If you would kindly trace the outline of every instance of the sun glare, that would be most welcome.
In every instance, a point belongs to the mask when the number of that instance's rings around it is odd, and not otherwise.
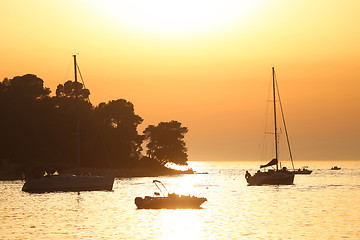
[[[171,0],[140,0],[136,1],[132,0],[121,1],[115,0],[95,0],[91,1],[85,1],[86,4],[90,4],[101,17],[108,19],[111,23],[137,31],[145,32],[154,34],[171,35],[176,35],[197,34],[207,32],[215,31],[244,21],[262,5],[263,0]]]
[[[203,226],[201,224],[200,215],[199,211],[195,211],[187,209],[183,209],[179,211],[170,211],[162,212],[161,216],[163,225],[161,226],[163,237],[162,235],[162,239],[187,240],[197,239],[201,239],[202,237]]]

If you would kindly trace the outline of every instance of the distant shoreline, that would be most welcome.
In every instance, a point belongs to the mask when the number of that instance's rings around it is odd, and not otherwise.
[[[103,169],[87,168],[83,168],[84,172],[92,173],[90,175],[104,175],[109,171],[117,178],[122,178],[145,177],[155,177],[171,175],[193,174],[195,173],[192,169],[184,170],[178,170],[167,168],[158,169],[138,168],[116,169]],[[4,170],[0,171],[0,181],[5,181],[24,180],[25,178],[23,171],[19,169],[14,170]]]

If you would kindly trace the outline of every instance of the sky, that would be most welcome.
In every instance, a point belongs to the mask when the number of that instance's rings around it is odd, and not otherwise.
[[[294,160],[360,160],[360,2],[356,0],[293,0],[233,0],[191,0],[140,0],[136,1],[96,0],[16,0],[0,2],[0,80],[31,73],[41,78],[54,95],[57,85],[73,78],[72,54],[77,54],[78,63],[93,104],[122,98],[134,103],[136,113],[145,119],[139,128],[140,132],[150,124],[155,125],[162,121],[177,120],[190,129],[185,139],[188,148],[189,160],[214,160],[218,161],[241,160],[259,160],[270,83],[272,78],[271,67],[275,68],[292,148]]]

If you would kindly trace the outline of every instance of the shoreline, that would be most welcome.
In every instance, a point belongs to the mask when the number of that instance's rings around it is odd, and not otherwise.
[[[140,168],[136,167],[138,168],[108,169],[85,168],[81,169],[83,174],[96,175],[100,175],[98,176],[105,175],[109,172],[116,178],[123,178],[144,177],[156,177],[169,175],[169,176],[173,175],[192,174],[196,174],[192,169],[184,170],[177,170],[168,168],[156,169]],[[0,171],[0,181],[8,181],[25,180],[25,176],[22,170],[18,169],[14,170],[4,170]],[[69,173],[71,172],[65,171],[60,173]]]

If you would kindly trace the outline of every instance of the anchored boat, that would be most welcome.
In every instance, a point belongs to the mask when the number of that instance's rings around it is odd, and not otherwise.
[[[207,199],[203,197],[198,197],[187,195],[181,195],[174,193],[169,193],[169,192],[162,182],[157,180],[153,180],[153,182],[157,187],[162,194],[155,192],[155,196],[145,196],[144,198],[140,197],[135,197],[135,202],[136,206],[140,209],[159,209],[163,208],[170,209],[190,208],[191,209],[195,208],[199,208]],[[161,185],[162,191],[159,185]]]
[[[271,161],[264,165],[260,165],[260,169],[264,169],[269,167],[273,168],[266,171],[262,171],[258,170],[253,176],[247,171],[246,172],[245,177],[249,185],[289,185],[293,184],[295,174],[294,170],[290,171],[285,167],[281,168],[281,164],[279,168],[279,154],[278,152],[279,148],[278,144],[279,138],[279,131],[277,122],[280,116],[282,121],[286,135],[286,139],[289,153],[293,168],[294,169],[293,161],[290,146],[289,139],[286,127],[282,105],[280,100],[279,91],[277,83],[275,79],[275,71],[273,66],[272,71],[272,81],[273,103],[273,107],[274,129],[274,139],[275,157]],[[278,116],[276,104],[278,100],[280,105],[281,114],[282,115]]]
[[[307,166],[305,166],[301,169],[300,167],[299,169],[294,171],[296,175],[297,174],[311,174],[312,172],[312,170],[309,170]]]
[[[331,170],[340,170],[341,168],[342,167],[335,166],[330,169]]]
[[[58,192],[67,192],[90,191],[111,191],[113,187],[114,180],[114,176],[109,172],[102,176],[83,174],[54,174],[47,172],[47,174],[45,175],[33,177],[34,176],[30,175],[22,187],[22,191],[33,193]],[[78,66],[76,60],[76,55],[73,55],[74,61],[75,85],[75,94],[76,116],[76,132],[77,142],[77,164],[73,168],[76,173],[80,167],[80,145],[79,122],[78,99],[78,89],[77,72]]]

